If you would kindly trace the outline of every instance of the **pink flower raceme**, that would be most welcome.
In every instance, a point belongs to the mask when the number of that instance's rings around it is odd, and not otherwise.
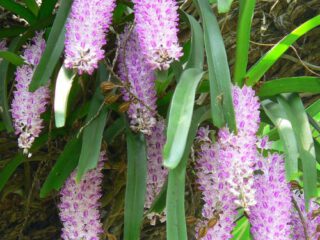
[[[115,6],[115,0],[74,0],[72,7],[66,26],[65,55],[65,61],[64,63],[67,68],[72,68],[77,69],[79,74],[85,73],[91,74],[98,66],[98,61],[104,58],[104,51],[102,48],[106,43],[106,33],[112,20],[112,13]]]
[[[175,0],[133,0],[134,4],[136,31],[138,35],[139,41],[141,44],[141,52],[148,61],[152,68],[164,69],[168,69],[171,62],[179,59],[182,55],[182,48],[179,46],[177,34],[178,30],[178,6]]]
[[[101,152],[100,159],[96,168],[88,171],[79,184],[75,182],[76,171],[72,172],[61,191],[61,201],[59,205],[60,213],[60,218],[63,223],[62,235],[62,239],[67,240],[99,240],[99,236],[103,231],[102,224],[100,221],[100,214],[99,209],[100,205],[99,200],[102,195],[101,192],[101,184],[103,176],[102,171],[104,163],[106,160],[105,152]]]
[[[289,240],[291,232],[290,219],[290,212],[292,208],[290,188],[286,181],[284,161],[283,156],[274,153],[265,158],[261,155],[256,167],[259,172],[255,176],[254,188],[257,190],[255,196],[257,203],[255,206],[251,206],[249,218],[251,225],[251,232],[254,239],[261,240]]]
[[[126,28],[124,33],[120,37],[119,67],[119,74],[124,84],[128,88],[123,88],[124,101],[132,101],[128,111],[129,116],[131,120],[130,124],[132,129],[136,131],[140,131],[145,134],[150,135],[153,127],[156,123],[155,115],[156,113],[156,102],[155,79],[154,71],[150,68],[146,62],[146,60],[141,53],[141,49],[137,35],[137,33],[134,28],[131,32],[129,28]],[[132,94],[140,100],[135,99],[131,94]],[[130,94],[128,91],[129,88]]]
[[[320,210],[320,205],[314,199],[310,200],[309,210],[307,212],[303,195],[304,194],[297,190],[291,194],[299,210],[299,213],[296,208],[292,212],[291,219],[291,223],[293,226],[293,240],[304,240],[306,239],[315,240],[319,239],[320,235],[320,231],[318,230],[320,225],[320,215],[318,214]]]
[[[256,134],[259,127],[260,120],[259,115],[259,103],[254,91],[249,87],[240,88],[234,85],[233,90],[233,101],[238,132],[236,135],[230,132],[228,128],[224,128],[219,130],[217,143],[219,146],[219,151],[216,157],[217,161],[229,164],[227,180],[231,186],[229,190],[236,198],[236,203],[247,211],[249,210],[248,206],[253,206],[256,202],[254,197],[255,191],[253,187],[253,167],[257,160],[257,142],[258,140]]]
[[[151,130],[151,135],[146,136],[147,147],[148,165],[147,183],[145,207],[146,210],[150,209],[153,202],[157,196],[160,192],[166,180],[168,172],[162,165],[163,158],[162,157],[162,153],[163,147],[165,143],[165,125],[163,120],[157,122],[157,123]],[[151,225],[155,225],[157,217],[159,217],[160,221],[163,222],[167,219],[164,212],[160,214],[154,213],[150,213],[146,216],[151,220]]]
[[[229,176],[229,169],[232,159],[228,158],[221,162],[217,155],[220,150],[220,146],[212,143],[208,135],[209,131],[208,128],[200,128],[198,131],[197,142],[200,148],[198,152],[196,165],[197,179],[197,183],[199,184],[199,188],[202,192],[202,197],[204,204],[202,211],[202,216],[204,220],[196,226],[198,237],[203,237],[200,239],[211,240],[217,239],[224,240],[232,238],[231,232],[235,225],[234,222],[237,216],[237,206],[235,203],[236,197],[230,193],[230,183],[228,182]],[[203,236],[201,230],[202,226],[207,226],[209,221],[214,218],[218,220],[214,227],[209,228],[207,233]]]
[[[33,76],[35,69],[39,62],[45,47],[45,42],[42,36],[42,33],[38,33],[32,40],[32,44],[27,46],[23,53],[23,57],[26,63],[20,67],[17,68],[15,75],[15,88],[14,95],[11,107],[12,116],[14,123],[15,133],[19,135],[18,142],[19,147],[23,149],[25,154],[29,151],[36,137],[38,137],[43,127],[42,122],[41,115],[46,109],[50,95],[49,88],[47,87],[40,87],[34,92],[29,92],[29,86]]]

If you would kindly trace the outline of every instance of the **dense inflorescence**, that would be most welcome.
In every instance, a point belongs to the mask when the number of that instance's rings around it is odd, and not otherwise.
[[[105,152],[101,152],[100,159],[96,168],[86,173],[81,182],[77,184],[75,180],[76,175],[76,171],[72,172],[61,191],[61,201],[59,205],[60,213],[60,218],[63,223],[62,235],[62,239],[67,240],[99,240],[99,236],[103,231],[102,224],[100,220],[100,213],[99,209],[100,205],[99,200],[101,196],[101,184],[103,176],[102,171],[104,163],[106,160]]]
[[[45,41],[42,36],[42,33],[37,33],[33,39],[31,44],[26,47],[22,56],[26,64],[18,67],[15,73],[15,88],[14,95],[11,107],[12,116],[16,135],[19,135],[18,142],[19,147],[23,149],[24,153],[27,154],[33,143],[36,137],[38,137],[43,127],[42,124],[41,114],[45,112],[50,95],[49,88],[46,86],[38,88],[35,92],[29,92],[29,86],[31,81],[36,67],[38,64],[45,48]]]
[[[109,26],[112,20],[112,13],[115,6],[115,0],[75,0],[72,5],[72,7],[66,26],[65,55],[65,61],[64,63],[67,68],[77,69],[79,74],[85,73],[92,74],[94,70],[98,67],[98,62],[104,58],[104,51],[102,48],[106,43],[105,35],[109,28]]]
[[[141,53],[141,49],[137,35],[137,33],[135,29],[126,28],[124,33],[120,37],[119,67],[119,74],[125,86],[123,89],[123,96],[124,100],[131,103],[128,112],[128,114],[131,120],[130,123],[132,130],[139,131],[150,136],[152,127],[154,127],[156,123],[156,102],[155,79],[154,71],[149,66]]]
[[[223,162],[218,159],[217,155],[220,150],[218,144],[212,144],[212,143],[209,137],[209,132],[208,128],[200,128],[198,132],[196,145],[200,148],[197,152],[196,173],[197,171],[197,182],[202,193],[202,198],[204,202],[202,213],[203,220],[198,224],[196,228],[198,236],[205,240],[220,239],[229,239],[232,237],[231,232],[235,225],[234,222],[237,216],[237,206],[235,203],[235,196],[230,193],[230,184],[228,181],[230,163],[233,159],[226,159],[227,161]],[[203,237],[202,228],[208,225],[209,221],[216,218],[217,223],[212,228],[211,226]]]
[[[227,178],[231,187],[230,190],[236,198],[236,203],[247,211],[249,211],[249,206],[253,206],[256,202],[254,197],[255,191],[253,187],[253,167],[257,160],[257,138],[256,134],[258,130],[260,122],[259,113],[259,103],[254,91],[249,87],[240,88],[235,86],[233,88],[233,103],[235,111],[235,115],[237,126],[237,134],[231,133],[228,128],[221,128],[218,134],[218,140],[219,150],[217,158],[219,161],[229,163],[229,173]]]
[[[162,165],[163,158],[162,155],[163,147],[165,143],[166,138],[165,137],[165,125],[163,120],[160,120],[151,130],[151,135],[146,136],[147,148],[148,164],[147,183],[146,195],[145,208],[147,211],[151,206],[156,197],[160,192],[166,180],[168,172]],[[151,225],[155,225],[157,217],[158,217],[162,223],[166,220],[165,212],[160,214],[154,213],[150,213],[146,216],[151,220]]]
[[[151,67],[155,69],[168,69],[171,62],[179,59],[182,55],[182,49],[179,45],[177,34],[178,32],[178,6],[175,0],[133,0],[134,6],[136,30],[141,46],[141,52],[148,61]]]
[[[309,210],[307,211],[305,204],[305,200],[302,192],[295,190],[292,194],[293,199],[295,203],[295,208],[292,212],[291,219],[291,223],[293,226],[293,239],[298,240],[303,240],[307,239],[314,240],[319,239],[320,235],[319,229],[320,223],[320,205],[313,199],[310,200]]]
[[[264,240],[268,240],[272,239],[277,240],[283,240],[290,239],[291,231],[290,220],[291,216],[290,211],[292,209],[290,188],[286,181],[284,161],[283,156],[275,153],[264,157],[261,155],[256,167],[260,172],[255,175],[254,187],[256,191],[255,197],[257,202],[256,206],[251,206],[249,218],[251,225],[251,232],[254,239]]]

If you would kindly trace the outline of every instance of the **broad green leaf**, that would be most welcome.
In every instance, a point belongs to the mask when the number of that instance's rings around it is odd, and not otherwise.
[[[17,3],[12,0],[0,0],[0,6],[21,17],[22,18],[24,18],[28,23],[32,24],[36,22],[36,17],[33,13],[23,6]]]
[[[37,16],[39,11],[39,8],[35,0],[23,0],[23,1],[26,5],[29,10],[33,13],[33,15]]]
[[[0,31],[0,39],[5,38],[9,38],[18,36],[18,35],[23,33],[28,29],[24,27],[10,27],[8,28],[1,28]]]
[[[46,0],[42,1],[42,3],[40,7],[39,14],[38,18],[41,19],[48,17],[51,15],[54,9],[57,2],[57,0]]]
[[[237,224],[232,232],[233,236],[232,240],[248,240],[253,238],[251,238],[250,229],[250,224],[247,218],[246,217],[242,217],[238,222],[237,220]]]
[[[125,199],[124,220],[124,240],[140,240],[140,230],[142,223],[143,217],[146,186],[147,158],[146,148],[144,136],[141,134],[135,135],[128,130],[127,133],[127,157],[128,161],[127,172],[127,179]]]
[[[296,137],[294,131],[293,127],[288,117],[284,108],[280,105],[269,100],[264,100],[266,101],[261,102],[265,112],[278,130],[281,139],[283,143],[284,150],[286,158],[285,159],[286,177],[288,181],[296,179],[296,174],[298,171],[298,159],[299,155]]]
[[[204,47],[203,32],[201,26],[197,20],[192,16],[186,13],[184,13],[185,15],[188,19],[191,29],[191,50],[185,69],[190,68],[198,68],[202,70],[203,69],[204,55]]]
[[[86,124],[90,124],[83,130],[82,145],[81,152],[77,172],[77,176],[76,178],[78,182],[80,181],[82,176],[89,170],[95,168],[98,162],[100,156],[100,152],[103,135],[103,131],[105,127],[107,115],[107,107],[102,105],[104,102],[104,97],[101,91],[100,87],[100,83],[106,79],[107,79],[107,73],[104,67],[100,65],[97,78],[97,86],[96,91],[91,102],[89,111],[88,115],[86,119]],[[100,110],[100,113],[97,112]]]
[[[72,138],[66,145],[63,151],[58,158],[55,164],[52,168],[46,180],[42,186],[40,192],[40,197],[43,198],[47,196],[53,189],[59,191],[62,186],[67,178],[77,165],[79,159],[81,147],[81,138]]]
[[[243,0],[239,0],[240,8],[240,12],[237,29],[236,55],[235,59],[234,78],[234,82],[240,86],[242,86],[244,82],[244,78],[247,70],[248,59],[248,55],[250,42],[250,37],[252,20],[254,13],[254,11],[256,0],[249,0],[251,1]]]
[[[306,111],[313,117],[320,113],[320,99],[319,99],[313,103],[309,106],[307,107]]]
[[[167,240],[187,240],[187,234],[185,214],[185,183],[186,169],[187,163],[193,142],[199,125],[202,121],[207,120],[210,116],[209,108],[205,106],[196,110],[193,115],[185,149],[181,160],[179,164],[176,168],[169,171],[167,192],[166,201],[166,207],[167,219],[166,223],[167,235]]]
[[[245,78],[246,84],[251,86],[258,82],[260,79],[271,67],[287,50],[292,44],[296,42],[299,38],[307,33],[314,28],[320,25],[320,15],[316,16],[302,24],[285,37],[273,47],[253,66],[250,69],[247,73]]]
[[[19,66],[23,64],[24,62],[23,58],[22,58],[14,53],[9,51],[0,51],[0,59],[3,59],[17,66]]]
[[[302,102],[299,96],[295,94],[288,95],[283,95],[277,98],[280,105],[284,108],[291,123],[295,134],[300,157],[302,164],[303,173],[304,193],[307,207],[311,198],[316,196],[317,190],[316,183],[317,179],[316,164],[314,144],[310,127],[306,113]]]
[[[9,62],[3,60],[0,64],[0,111],[2,118],[3,121],[7,130],[7,132],[12,132],[13,130],[12,122],[11,117],[9,112],[8,99],[7,91],[8,89],[8,82]],[[9,47],[9,51],[11,51],[16,48],[16,47],[18,43],[18,37],[11,42],[11,43]]]
[[[55,90],[54,105],[55,119],[55,123],[57,128],[62,127],[65,125],[67,110],[68,99],[69,95],[75,75],[72,70],[68,70],[63,65],[60,69],[56,82]]]
[[[25,158],[25,156],[20,153],[19,153],[9,162],[8,163],[4,168],[0,170],[0,192],[1,192],[3,188],[16,169],[24,160]]]
[[[167,186],[168,183],[166,181],[162,188],[160,192],[154,200],[148,212],[152,212],[161,213],[165,208],[166,204]]]
[[[199,69],[192,68],[186,70],[183,72],[177,85],[172,99],[168,121],[167,136],[166,144],[165,144],[163,152],[164,162],[165,166],[171,169],[175,168],[179,163],[183,154],[186,145],[188,133],[190,127],[193,111],[195,96],[196,89],[201,79],[203,72]]]
[[[301,77],[294,77],[282,78],[268,81],[264,82],[262,86],[259,89],[257,95],[261,97],[268,97],[276,95],[281,93],[300,92],[316,93],[320,93],[320,78],[318,77],[314,77],[305,76]]]
[[[226,122],[228,126],[232,131],[236,131],[236,125],[231,92],[231,81],[226,51],[217,20],[211,9],[210,5],[207,1],[197,0],[195,2],[199,8],[204,30],[204,40],[208,66],[210,86],[211,106],[211,111],[213,123],[218,127],[223,127]]]
[[[120,117],[116,120],[109,126],[108,126],[103,135],[104,139],[106,140],[108,144],[111,144],[116,137],[125,129],[125,118],[123,114],[121,117]]]
[[[218,10],[219,13],[225,13],[229,11],[232,3],[234,1],[232,0],[217,0]]]
[[[38,87],[46,85],[50,78],[62,52],[64,48],[65,32],[65,24],[72,4],[72,0],[62,0],[54,22],[49,36],[47,41],[45,50],[37,67],[34,73],[33,78],[30,84],[30,90],[35,91]]]

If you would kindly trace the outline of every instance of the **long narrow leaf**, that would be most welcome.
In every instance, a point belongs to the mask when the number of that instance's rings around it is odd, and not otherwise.
[[[308,207],[309,201],[312,197],[316,196],[317,190],[316,183],[317,179],[316,164],[314,144],[311,130],[305,110],[302,102],[299,96],[295,94],[291,94],[287,96],[282,96],[278,97],[278,102],[285,110],[292,125],[296,138],[301,161],[302,161],[303,176],[304,190],[305,200]]]
[[[197,20],[192,16],[186,13],[185,14],[187,17],[190,24],[191,30],[191,51],[185,68],[198,68],[202,70],[203,69],[204,55],[204,45],[203,32],[201,26]]]
[[[84,174],[89,170],[95,168],[97,164],[99,159],[101,146],[103,135],[103,131],[105,127],[107,115],[107,110],[106,106],[101,106],[104,102],[104,98],[101,91],[100,87],[100,83],[106,79],[107,79],[107,75],[106,71],[104,67],[100,66],[97,78],[97,82],[98,86],[91,102],[89,112],[86,120],[86,124],[90,124],[83,130],[82,145],[81,152],[78,166],[76,180],[79,182]]]
[[[127,135],[127,146],[128,162],[127,179],[125,200],[124,227],[124,240],[140,240],[140,229],[142,224],[145,198],[146,186],[147,158],[145,142],[144,136],[142,134],[134,135],[128,130]]]
[[[186,240],[187,238],[186,224],[185,213],[185,181],[186,169],[187,163],[191,149],[199,124],[210,117],[209,107],[201,107],[195,111],[192,120],[191,126],[189,132],[185,150],[183,154],[182,159],[178,166],[174,169],[169,171],[166,203],[167,223],[166,221],[167,236],[167,240]]]
[[[40,8],[39,13],[39,19],[42,19],[50,16],[52,13],[57,2],[57,0],[46,0],[48,1],[43,1]]]
[[[186,145],[188,133],[190,127],[192,116],[196,89],[201,79],[203,72],[199,69],[192,68],[184,71],[181,76],[178,84],[176,88],[172,99],[169,116],[168,122],[167,135],[167,140],[163,150],[164,164],[167,167],[171,169],[175,168],[179,163],[183,154]]]
[[[30,90],[35,91],[39,87],[44,85],[48,82],[51,75],[55,67],[64,48],[65,32],[65,24],[72,4],[72,0],[62,0],[50,33],[47,43],[46,48],[36,69],[34,73],[33,78],[30,84]]]
[[[9,111],[8,100],[7,92],[8,88],[8,76],[9,62],[3,60],[0,64],[0,111],[3,121],[8,132],[12,132],[13,128],[11,119]],[[16,47],[18,43],[18,39],[14,39],[11,43],[9,47],[9,51],[11,51],[16,48]]]
[[[315,93],[320,93],[320,78],[318,77],[314,77],[304,76],[302,77],[293,77],[283,78],[267,81],[263,83],[258,92],[258,96],[263,97],[268,97],[276,95],[282,93],[302,92]]]
[[[209,5],[208,1],[197,0],[195,2],[199,8],[204,30],[204,39],[208,65],[210,86],[211,106],[211,111],[213,122],[219,128],[225,125],[225,121],[232,131],[236,131],[236,127],[231,90],[231,81],[226,51],[217,20]]]
[[[55,190],[59,191],[62,186],[72,171],[77,165],[79,159],[81,147],[81,138],[73,138],[68,142],[63,151],[58,158],[57,161],[51,170],[46,180],[42,186],[40,192],[40,197],[42,198],[47,196],[51,191],[55,189]]]
[[[231,7],[231,5],[233,1],[234,0],[217,0],[218,10],[219,13],[225,13],[229,11]]]
[[[22,65],[24,62],[24,60],[19,56],[12,52],[8,51],[0,51],[0,58],[1,58],[8,61],[9,62],[17,66]]]
[[[21,5],[17,3],[12,0],[0,0],[0,5],[4,8],[16,14],[22,18],[23,18],[28,22],[31,24],[35,23],[36,22],[36,18],[34,14],[26,8]]]
[[[281,139],[283,143],[285,155],[286,156],[285,160],[286,176],[288,181],[296,179],[296,174],[298,171],[298,159],[299,155],[296,137],[294,132],[293,127],[286,113],[285,109],[280,105],[269,100],[266,100],[262,102],[263,109],[264,107],[265,112],[269,117],[278,130]]]
[[[300,37],[307,33],[314,28],[320,25],[320,14],[304,23],[298,27],[285,37],[279,42],[270,50],[250,69],[246,75],[246,85],[254,85],[271,67],[288,49],[291,45],[297,41]]]
[[[39,11],[39,8],[35,0],[24,0],[25,3],[27,7],[33,14],[33,15],[37,16]]]
[[[67,112],[67,107],[69,94],[71,89],[73,80],[75,75],[74,75],[73,71],[66,69],[63,65],[60,70],[56,81],[55,92],[54,103],[55,121],[56,127],[63,127],[65,124]]]
[[[254,13],[254,11],[256,0],[249,0],[251,1],[244,0],[240,0],[240,12],[237,29],[236,55],[235,59],[234,78],[234,82],[240,86],[243,86],[244,78],[246,73],[248,61],[248,54],[250,42],[250,37],[252,20]]]

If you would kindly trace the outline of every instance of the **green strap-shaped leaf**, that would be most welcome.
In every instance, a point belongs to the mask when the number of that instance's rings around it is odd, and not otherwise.
[[[247,70],[248,56],[250,41],[250,37],[252,20],[254,13],[254,11],[256,0],[249,0],[251,1],[244,0],[240,0],[240,12],[237,29],[236,55],[235,59],[234,78],[234,82],[240,86],[244,85],[243,84],[245,75]]]
[[[146,186],[147,158],[146,148],[144,136],[141,134],[134,135],[129,129],[127,132],[127,157],[128,161],[127,174],[127,179],[125,199],[124,226],[124,240],[140,240],[140,230],[142,223],[143,217]]]
[[[307,115],[304,108],[303,104],[299,96],[295,94],[288,95],[283,95],[277,98],[280,105],[284,108],[291,123],[296,139],[300,157],[302,164],[303,173],[304,193],[307,207],[309,205],[309,201],[312,197],[316,196],[317,191],[317,187],[316,185],[317,181],[316,162],[314,144],[310,127]]]
[[[186,16],[189,22],[191,29],[191,50],[185,69],[190,68],[198,68],[202,70],[203,69],[204,57],[204,45],[203,32],[201,26],[197,20],[192,16],[186,13],[184,13]]]
[[[0,31],[0,39],[5,38],[10,38],[18,36],[18,35],[23,33],[25,32],[27,28],[25,27],[12,27],[8,28],[1,28]]]
[[[33,13],[23,6],[17,3],[12,0],[0,0],[0,5],[4,8],[19,16],[24,19],[29,23],[32,24],[36,22],[36,17]]]
[[[3,60],[0,64],[0,112],[7,131],[8,132],[12,132],[13,130],[12,122],[11,117],[9,112],[8,99],[7,93],[8,87],[8,82],[9,62]],[[18,43],[18,37],[11,42],[11,43],[9,47],[9,51],[11,51],[16,48],[16,47]]]
[[[101,145],[107,116],[107,107],[102,105],[104,102],[104,98],[100,88],[100,83],[106,79],[107,79],[107,73],[104,67],[101,64],[98,71],[97,82],[98,86],[91,102],[88,115],[86,121],[86,123],[90,122],[88,126],[83,130],[82,145],[80,157],[77,171],[77,175],[76,179],[79,183],[82,177],[87,171],[96,167],[100,156]],[[97,116],[98,111],[100,111],[99,115]]]
[[[320,113],[320,99],[319,99],[313,103],[306,109],[309,114],[313,117]]]
[[[190,127],[193,111],[195,96],[196,89],[201,79],[203,72],[199,69],[192,68],[186,70],[183,72],[177,85],[172,99],[168,121],[167,134],[167,138],[166,143],[163,150],[164,164],[167,167],[171,169],[175,168],[179,163],[184,152],[187,140],[188,132]]]
[[[286,177],[288,181],[293,180],[296,178],[298,170],[298,159],[299,155],[296,137],[294,132],[293,127],[288,117],[284,108],[280,105],[269,100],[264,100],[266,101],[261,102],[265,112],[271,120],[278,130],[281,139],[283,143],[286,158],[285,159]]]
[[[35,91],[38,87],[46,85],[49,80],[54,69],[64,48],[65,32],[65,24],[72,4],[72,0],[62,0],[54,22],[49,36],[47,41],[45,50],[37,67],[34,73],[33,78],[30,84],[30,90]]]
[[[294,77],[282,78],[268,81],[264,82],[262,86],[259,89],[257,95],[261,97],[268,97],[276,95],[282,93],[303,92],[316,93],[320,93],[320,78],[318,77],[314,77],[305,76],[301,77]]]
[[[51,15],[54,9],[57,2],[57,0],[44,0],[46,1],[42,1],[42,3],[40,7],[39,14],[38,18],[41,19],[48,17]]]
[[[182,159],[179,164],[175,169],[169,171],[167,192],[166,203],[166,209],[167,219],[166,223],[167,235],[167,240],[186,240],[187,238],[186,222],[185,213],[185,181],[186,169],[187,163],[193,142],[199,125],[202,121],[207,120],[210,116],[209,108],[206,106],[198,109],[194,112],[191,125],[188,136],[185,150],[183,154]]]
[[[165,208],[166,207],[166,203],[167,187],[168,182],[165,182],[160,192],[156,197],[153,202],[148,212],[155,212],[160,214]]]
[[[302,24],[286,36],[271,49],[253,66],[249,70],[246,75],[246,84],[251,86],[258,82],[260,79],[271,67],[287,50],[290,46],[294,43],[302,36],[307,33],[314,28],[320,25],[320,15],[315,17]]]
[[[19,56],[12,52],[8,51],[0,51],[0,59],[3,59],[17,66],[19,66],[23,64],[24,62],[24,60]]]
[[[33,14],[33,15],[37,16],[39,11],[39,9],[38,5],[35,0],[24,0],[25,3],[27,7]]]
[[[58,158],[55,164],[51,170],[46,180],[42,186],[40,192],[40,197],[42,198],[47,196],[51,191],[55,189],[55,190],[59,191],[70,174],[74,169],[77,165],[79,159],[81,147],[81,138],[73,138],[68,142],[63,151]]]
[[[225,13],[229,11],[231,7],[231,5],[233,1],[234,0],[217,0],[218,10],[219,13]]]
[[[75,75],[72,70],[69,70],[62,66],[58,74],[57,80],[56,81],[55,92],[54,103],[55,123],[57,128],[62,127],[65,125],[67,110],[68,99],[69,95]]]
[[[253,239],[251,238],[250,229],[250,224],[247,217],[242,217],[238,222],[237,220],[237,224],[232,233],[233,235],[233,240],[242,240],[247,239],[245,240]]]
[[[232,131],[236,131],[236,127],[231,90],[231,81],[226,51],[217,20],[211,9],[208,1],[198,0],[194,0],[199,9],[202,20],[204,32],[204,40],[208,66],[210,86],[211,106],[211,111],[213,123],[219,128],[224,126],[225,122]]]

